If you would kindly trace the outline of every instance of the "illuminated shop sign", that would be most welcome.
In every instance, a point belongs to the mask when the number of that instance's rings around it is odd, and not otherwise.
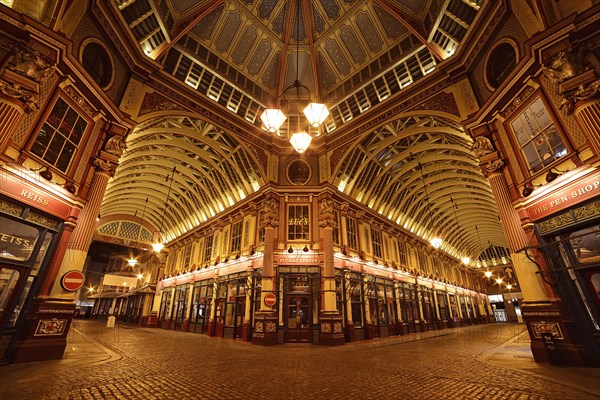
[[[527,212],[532,219],[536,220],[555,213],[559,211],[573,206],[578,203],[596,196],[600,195],[600,180],[597,175],[580,180],[547,195],[527,208]]]

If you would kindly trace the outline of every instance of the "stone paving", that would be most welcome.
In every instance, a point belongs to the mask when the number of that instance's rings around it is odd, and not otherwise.
[[[111,329],[96,321],[76,320],[70,334],[64,360],[11,365],[0,368],[0,399],[322,399],[540,399],[577,400],[600,399],[600,369],[555,367],[535,364],[528,351],[529,341],[523,325],[495,324],[458,328],[348,344],[338,347],[287,344],[280,346],[264,347],[201,335],[154,329],[141,329],[119,325]]]

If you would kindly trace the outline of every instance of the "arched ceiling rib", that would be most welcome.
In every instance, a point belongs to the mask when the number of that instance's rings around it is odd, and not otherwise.
[[[333,183],[343,192],[353,197],[408,230],[428,240],[439,235],[444,241],[442,249],[457,257],[469,256],[474,260],[482,249],[483,244],[490,242],[504,246],[504,239],[489,184],[482,175],[477,159],[471,150],[472,141],[464,132],[459,124],[445,118],[428,115],[414,115],[401,118],[363,136],[359,143],[346,153],[333,179]]]
[[[263,174],[257,162],[235,138],[205,121],[183,116],[157,118],[139,126],[127,138],[126,151],[121,158],[119,167],[108,185],[101,209],[102,217],[116,214],[139,215],[147,197],[148,205],[144,219],[162,232],[164,240],[172,240],[253,193],[264,184]]]

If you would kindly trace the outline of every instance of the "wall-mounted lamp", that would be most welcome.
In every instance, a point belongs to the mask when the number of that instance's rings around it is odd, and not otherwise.
[[[560,174],[551,170],[553,169],[550,169],[546,175],[545,180],[549,183],[556,179],[559,175]]]
[[[294,252],[294,251],[291,245],[290,245],[287,251],[289,254],[290,252],[290,254]]]
[[[303,249],[303,252],[308,252],[309,250],[308,246],[306,244]]]
[[[526,183],[523,188],[522,193],[523,196],[526,197],[530,195],[533,192],[534,188],[530,183]]]
[[[47,166],[46,168],[39,173],[41,177],[49,181],[52,180],[53,176],[50,170],[49,170]]]
[[[64,186],[65,189],[72,194],[75,194],[76,190],[76,188],[73,182],[66,182]]]

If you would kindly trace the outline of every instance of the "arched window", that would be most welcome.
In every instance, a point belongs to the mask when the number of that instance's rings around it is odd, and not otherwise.
[[[516,64],[517,56],[515,49],[510,43],[504,42],[496,46],[492,51],[488,59],[486,66],[486,76],[488,84],[494,89],[498,88],[503,81],[504,81],[514,68]]]
[[[84,68],[90,75],[92,78],[100,87],[105,88],[111,83],[113,71],[112,70],[111,60],[107,52],[103,46],[96,42],[93,41],[86,44],[82,52],[81,61]]]

